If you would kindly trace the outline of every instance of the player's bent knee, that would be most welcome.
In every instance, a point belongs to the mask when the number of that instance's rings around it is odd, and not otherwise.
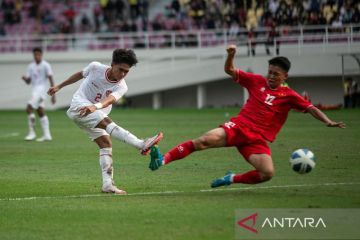
[[[33,110],[32,106],[28,104],[26,108],[26,112],[29,114],[30,114],[34,111]]]
[[[100,148],[111,148],[112,146],[112,142],[110,138],[106,136],[102,136],[94,140],[99,147]]]
[[[206,149],[210,147],[210,143],[207,138],[208,137],[202,136],[194,140],[194,145],[195,143],[196,150],[202,150]]]
[[[268,169],[270,170],[261,171],[260,174],[263,181],[268,181],[272,179],[275,173],[276,172],[272,169]]]
[[[39,108],[38,107],[37,112],[40,118],[44,116],[45,114],[45,110],[43,108]]]

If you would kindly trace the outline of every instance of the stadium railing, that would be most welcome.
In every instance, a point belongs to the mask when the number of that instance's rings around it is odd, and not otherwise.
[[[16,35],[0,37],[0,52],[5,53],[14,53],[29,52],[35,47],[41,47],[46,51],[77,51],[110,50],[116,48],[137,48],[150,49],[171,48],[175,49],[188,48],[203,48],[221,46],[226,45],[231,43],[246,47],[264,44],[273,46],[279,44],[283,47],[297,48],[300,55],[303,47],[311,45],[321,46],[324,51],[330,48],[329,46],[335,44],[348,45],[350,48],[353,43],[360,43],[360,24],[351,24],[339,27],[327,26],[297,26],[295,27],[283,26],[276,28],[276,33],[274,38],[269,38],[270,28],[257,28],[254,32],[253,37],[249,37],[249,32],[245,29],[230,29],[210,30],[188,31],[171,31],[124,33],[102,33],[68,34],[42,35],[35,36],[31,35]]]

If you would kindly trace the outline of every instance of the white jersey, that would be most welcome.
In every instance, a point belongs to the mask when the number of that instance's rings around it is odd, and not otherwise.
[[[83,105],[94,104],[106,98],[107,96],[112,95],[117,101],[127,92],[128,88],[124,79],[117,81],[110,81],[107,76],[107,72],[109,71],[111,67],[107,65],[102,64],[98,62],[91,62],[88,66],[83,69],[82,74],[85,79],[84,79],[79,88],[75,93],[72,100],[72,105]],[[109,114],[113,105],[109,105],[108,107],[101,109],[104,113]]]
[[[38,64],[35,62],[30,63],[27,68],[26,77],[31,79],[31,83],[33,91],[41,91],[46,91],[48,87],[48,77],[52,76],[53,72],[51,66],[47,61],[43,60]]]

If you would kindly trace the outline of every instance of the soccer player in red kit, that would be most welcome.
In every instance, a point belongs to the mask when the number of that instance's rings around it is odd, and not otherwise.
[[[248,73],[234,67],[233,61],[236,51],[236,45],[229,45],[227,49],[227,56],[224,69],[226,73],[232,77],[234,81],[247,89],[249,93],[249,98],[238,115],[222,125],[206,133],[198,138],[183,142],[162,156],[157,146],[151,148],[151,159],[149,167],[152,170],[156,170],[161,166],[185,157],[193,152],[210,148],[214,148],[235,146],[242,155],[255,169],[245,173],[229,173],[223,177],[213,181],[210,187],[217,187],[227,185],[234,183],[255,184],[270,180],[274,174],[274,167],[268,142],[273,142],[277,134],[287,119],[288,113],[292,108],[302,112],[309,113],[315,118],[323,122],[326,126],[331,127],[345,128],[344,122],[335,122],[330,119],[321,111],[297,93],[288,87],[284,86],[291,64],[287,58],[279,56],[269,60],[268,72],[267,77],[252,73]]]

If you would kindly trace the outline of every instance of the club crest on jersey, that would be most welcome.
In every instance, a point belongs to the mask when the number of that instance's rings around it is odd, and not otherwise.
[[[107,98],[112,92],[111,90],[107,90],[105,94]]]
[[[259,90],[262,92],[266,91],[265,90],[265,87],[263,87]]]
[[[96,88],[100,88],[93,82],[90,83]]]

